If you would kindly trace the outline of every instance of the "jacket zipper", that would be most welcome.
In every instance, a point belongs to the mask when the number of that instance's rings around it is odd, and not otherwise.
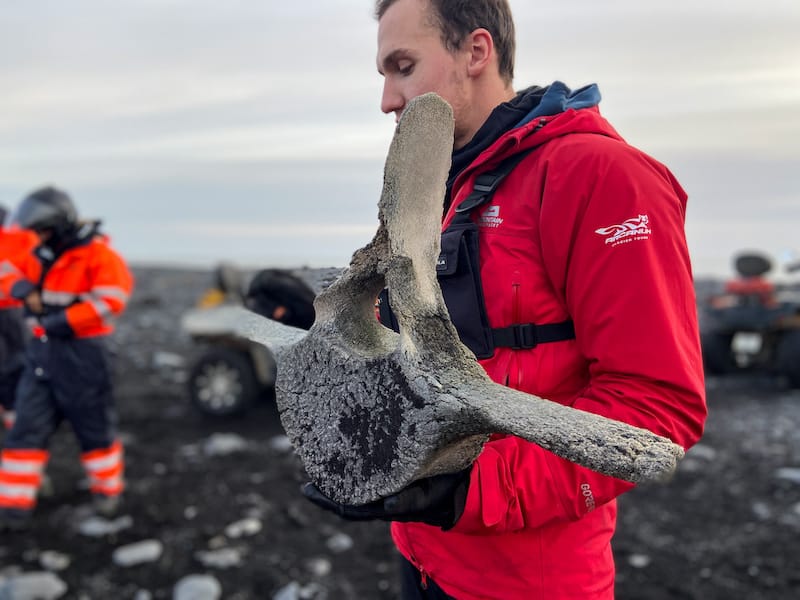
[[[427,590],[428,586],[428,575],[425,569],[421,565],[414,554],[410,554],[410,561],[419,572],[420,574],[420,585],[423,590]]]
[[[423,590],[427,590],[428,588],[428,576],[426,572],[422,569],[420,569],[420,585]]]
[[[519,280],[519,273],[515,273],[513,282],[512,283],[512,324],[517,324],[521,323],[521,283]],[[514,364],[516,368],[516,376],[515,389],[522,389],[522,370],[516,352],[512,353]]]

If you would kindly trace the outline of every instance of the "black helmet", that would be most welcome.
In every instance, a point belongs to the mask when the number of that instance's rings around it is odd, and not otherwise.
[[[35,191],[25,197],[15,211],[13,222],[23,228],[39,231],[50,229],[57,235],[73,230],[77,222],[77,211],[70,197],[64,192],[52,187],[46,187]]]

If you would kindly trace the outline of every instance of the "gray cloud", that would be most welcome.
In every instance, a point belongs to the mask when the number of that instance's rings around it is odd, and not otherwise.
[[[374,66],[376,28],[369,0],[332,0],[322,3],[162,0],[53,0],[4,3],[0,29],[0,195],[8,203],[39,183],[55,180],[73,191],[87,210],[108,214],[109,228],[120,228],[126,251],[133,256],[146,254],[135,234],[124,233],[133,221],[128,216],[148,203],[190,206],[208,219],[251,220],[350,224],[361,232],[374,222],[374,204],[380,189],[381,165],[393,128],[392,119],[378,113],[381,82]],[[566,4],[512,1],[518,28],[517,82],[520,86],[560,79],[575,87],[596,80],[604,95],[602,109],[623,136],[673,167],[691,194],[688,235],[699,264],[708,257],[711,248],[752,241],[777,252],[792,242],[779,233],[797,216],[800,119],[800,4],[795,0],[642,2],[638,0],[577,0]],[[261,213],[256,202],[237,204],[235,198],[273,198],[291,196],[297,212]],[[286,242],[279,248],[262,244],[265,258],[286,250]],[[300,258],[318,238],[297,241]],[[350,258],[342,236],[336,262]],[[339,212],[318,208],[332,201],[346,204]],[[165,211],[164,222],[180,223],[181,215]],[[759,223],[777,234],[755,236]],[[191,259],[187,232],[182,259]],[[220,215],[219,203],[225,201],[229,214]],[[313,250],[324,263],[325,247]]]

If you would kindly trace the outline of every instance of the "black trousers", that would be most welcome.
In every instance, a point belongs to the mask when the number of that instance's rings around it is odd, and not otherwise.
[[[111,447],[116,438],[117,413],[114,404],[110,366],[103,338],[80,339],[49,338],[46,342],[36,338],[30,342],[23,372],[16,389],[16,406],[17,418],[14,426],[5,436],[4,447],[8,449],[47,449],[51,437],[63,420],[68,420],[78,440],[82,452]]]
[[[454,600],[451,596],[447,595],[430,577],[426,577],[425,582],[422,581],[422,577],[420,571],[410,562],[401,555],[400,560],[401,600]]]
[[[14,406],[15,391],[24,366],[25,351],[28,335],[22,317],[22,309],[15,308],[0,309],[0,407],[11,411]]]

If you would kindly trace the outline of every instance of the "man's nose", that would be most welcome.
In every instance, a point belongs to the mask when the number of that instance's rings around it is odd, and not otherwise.
[[[387,79],[384,83],[381,101],[381,111],[386,114],[393,112],[400,114],[404,107],[404,101],[402,96],[391,84]]]

